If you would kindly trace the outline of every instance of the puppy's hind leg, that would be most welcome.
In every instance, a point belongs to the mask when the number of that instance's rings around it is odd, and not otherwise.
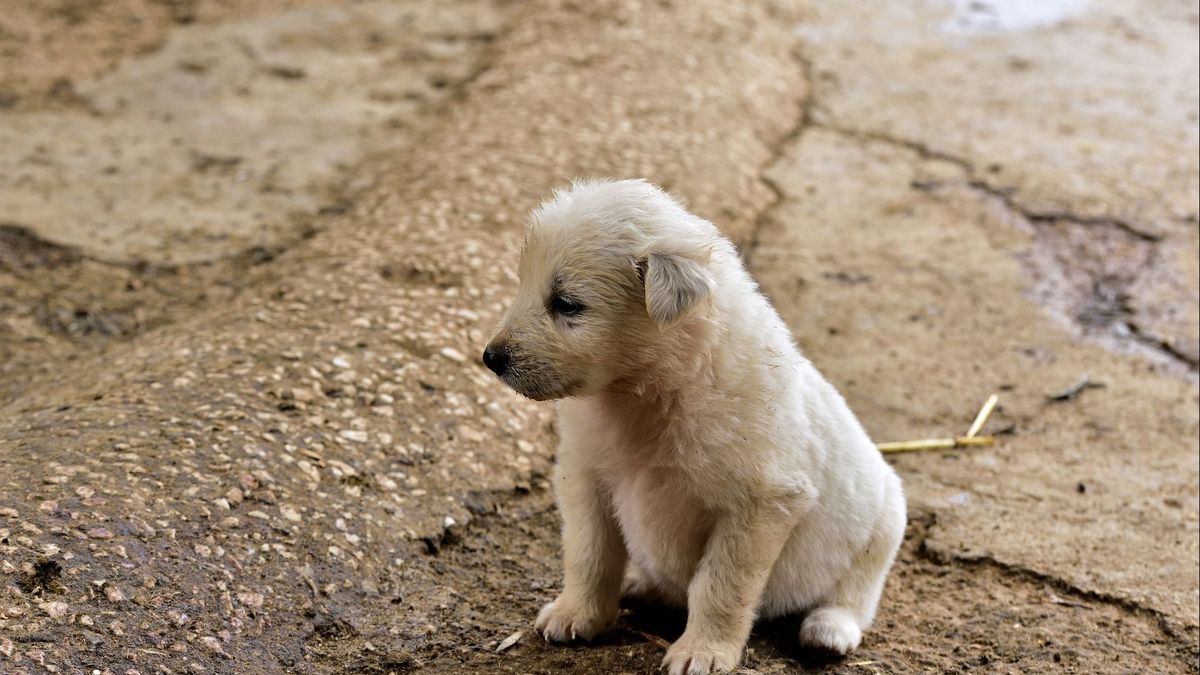
[[[904,535],[905,517],[903,497],[890,496],[887,513],[882,514],[877,531],[866,549],[859,553],[848,572],[838,581],[830,595],[810,611],[802,622],[799,637],[801,645],[845,655],[859,646],[864,632],[873,620],[886,578]]]

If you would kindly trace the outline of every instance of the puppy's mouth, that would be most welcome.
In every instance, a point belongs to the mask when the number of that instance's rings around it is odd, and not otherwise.
[[[501,381],[518,394],[535,401],[549,401],[569,397],[580,388],[575,382],[560,382],[552,380],[548,381],[531,373],[523,373],[520,368],[514,368],[500,376]]]

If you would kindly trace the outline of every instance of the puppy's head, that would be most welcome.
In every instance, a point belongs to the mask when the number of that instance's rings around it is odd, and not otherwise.
[[[661,190],[642,180],[576,182],[570,190],[559,191],[532,213],[519,267],[520,282],[517,296],[483,355],[484,363],[515,391],[537,401],[598,393],[618,381],[635,379],[654,365],[656,354],[671,348],[672,337],[686,318],[702,311],[711,299],[715,281],[708,265],[719,235],[713,225],[690,214]]]

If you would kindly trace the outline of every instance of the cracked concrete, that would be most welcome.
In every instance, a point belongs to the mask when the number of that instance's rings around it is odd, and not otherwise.
[[[154,297],[195,299],[152,325],[91,345],[25,342],[0,329],[0,348],[24,355],[0,389],[0,572],[0,656],[20,671],[137,667],[214,672],[651,672],[682,625],[680,615],[633,605],[610,635],[588,648],[554,648],[531,639],[530,620],[559,584],[557,522],[545,481],[554,439],[547,408],[516,399],[471,361],[511,292],[520,218],[547,189],[576,174],[643,175],[674,190],[743,245],[751,266],[810,356],[844,393],[878,441],[961,433],[988,393],[1003,397],[989,430],[1002,434],[998,447],[896,457],[911,498],[910,531],[875,626],[855,658],[830,664],[795,648],[795,621],[759,625],[743,663],[749,672],[939,672],[968,669],[1022,672],[1197,672],[1200,399],[1196,386],[1196,152],[1195,111],[1195,10],[1181,4],[1097,2],[1071,16],[1017,33],[947,31],[951,2],[881,3],[870,11],[831,4],[544,0],[527,6],[495,5],[506,20],[484,56],[443,97],[419,142],[345,166],[365,187],[315,232],[227,278],[219,265],[171,265],[159,275],[124,266],[101,273],[69,249],[32,245],[0,260],[82,332],[121,313],[154,310]],[[175,41],[137,31],[150,53],[88,47],[51,63],[53,72],[150,73]],[[133,0],[100,0],[76,29],[90,36]],[[12,107],[21,114],[71,108],[35,86]],[[1105,385],[1058,404],[1045,398],[1086,374]],[[206,24],[213,3],[197,0],[198,29],[222,36],[245,27]],[[87,302],[94,286],[128,289],[122,302]],[[0,304],[8,328],[39,315]],[[267,34],[287,13],[255,18]],[[517,631],[524,637],[501,655],[496,644]],[[204,168],[223,170],[220,152]]]
[[[1170,635],[1195,650],[1197,612],[1195,499],[1197,327],[1195,169],[1175,155],[1177,138],[1195,153],[1196,88],[1193,58],[1172,62],[1182,75],[1155,93],[1184,105],[1161,106],[1150,123],[1171,128],[1150,145],[1143,119],[1135,136],[1106,136],[1123,114],[1118,106],[1088,110],[1066,93],[1096,85],[1087,75],[1065,81],[1062,74],[1085,57],[1098,61],[1092,72],[1128,76],[1111,51],[1136,60],[1143,45],[1119,28],[1116,40],[1098,26],[1137,21],[1153,27],[1154,43],[1163,49],[1195,50],[1195,41],[1171,40],[1168,2],[1135,17],[1129,5],[1104,3],[1069,23],[1024,35],[992,35],[966,49],[961,38],[935,35],[935,6],[901,17],[886,7],[867,18],[813,7],[800,27],[807,69],[814,75],[810,120],[767,176],[783,198],[755,238],[754,268],[817,363],[850,390],[848,397],[878,439],[954,434],[956,428],[921,429],[921,417],[943,418],[948,397],[982,400],[986,390],[1004,390],[1006,428],[1015,433],[1003,450],[945,454],[938,461],[898,458],[915,504],[947,516],[923,547],[944,561],[986,562],[1159,619]],[[1077,134],[1151,157],[1171,156],[1158,173],[1124,176],[1122,189],[1097,192],[1104,176],[1090,171],[1081,182],[1072,172],[1086,160],[1070,139],[1036,138],[1053,124],[1033,125],[1023,93],[1035,84],[1067,99],[1051,116]],[[1035,382],[1067,381],[1111,358],[1081,345],[1056,346],[1073,335],[1150,362],[1150,378],[1135,357],[1082,412],[1047,406]],[[891,360],[909,343],[937,345],[921,369],[928,385],[894,403],[893,388],[903,380],[854,354],[884,351]],[[1145,525],[1145,507],[1161,499],[1166,506],[1148,509],[1189,534],[1163,540]],[[1046,162],[1013,161],[1015,141],[1032,137]],[[1094,495],[1082,505],[1056,484],[1073,471],[1077,494]],[[902,310],[881,302],[898,292],[926,304]],[[1183,167],[1176,193],[1160,200],[1165,175]],[[1034,49],[1061,56],[1069,39],[1073,48],[1065,61],[1029,60]],[[1106,91],[1109,100],[1145,95],[1137,86]],[[1082,532],[1116,529],[1106,546]],[[1045,307],[1060,325],[1046,324],[1029,301]],[[985,489],[980,470],[1005,467]],[[1095,408],[1113,406],[1107,420],[1140,420],[1105,425]],[[1064,442],[1087,447],[1085,463]],[[951,95],[966,98],[947,108],[938,98]],[[971,95],[982,81],[992,88],[986,95]],[[1013,363],[1012,351],[1029,358],[1030,364]],[[1142,485],[1123,486],[1134,470]],[[1092,554],[1077,549],[1082,538],[1094,548]],[[1186,11],[1174,23],[1196,23]],[[1006,111],[1001,120],[981,106]],[[829,292],[829,279],[847,288]],[[952,84],[930,91],[929,81]],[[913,324],[930,324],[914,336]]]
[[[1004,402],[996,425],[1014,426],[999,448],[896,459],[914,504],[942,516],[926,545],[950,560],[986,556],[1013,561],[1086,592],[1112,595],[1170,618],[1184,634],[1195,636],[1195,563],[1181,568],[1179,560],[1196,560],[1196,540],[1182,535],[1163,540],[1159,526],[1145,527],[1147,517],[1195,532],[1195,434],[1195,383],[1161,368],[1149,378],[1144,360],[1118,359],[1079,342],[1026,299],[1028,275],[1018,258],[1036,244],[1037,233],[1014,226],[1014,213],[971,187],[961,166],[884,141],[868,141],[817,127],[804,132],[770,174],[787,196],[760,235],[754,270],[814,361],[840,385],[874,436],[880,440],[948,435],[962,430],[933,420],[959,419],[963,429],[986,394],[998,390]],[[1068,384],[1085,371],[1109,386],[1087,396],[1087,405],[1052,405],[1044,399],[1055,383]],[[923,354],[905,345],[931,345]],[[1136,554],[1116,555],[1113,547]]]

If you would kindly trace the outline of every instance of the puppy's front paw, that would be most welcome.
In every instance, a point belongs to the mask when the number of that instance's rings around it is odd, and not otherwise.
[[[617,608],[605,609],[589,603],[580,602],[560,595],[558,599],[544,606],[536,619],[535,628],[549,642],[565,642],[581,639],[588,641],[608,628],[617,618]]]
[[[685,632],[668,650],[660,668],[667,671],[668,675],[706,675],[710,673],[730,671],[737,667],[741,659],[742,645],[734,645],[701,640],[697,639]]]

